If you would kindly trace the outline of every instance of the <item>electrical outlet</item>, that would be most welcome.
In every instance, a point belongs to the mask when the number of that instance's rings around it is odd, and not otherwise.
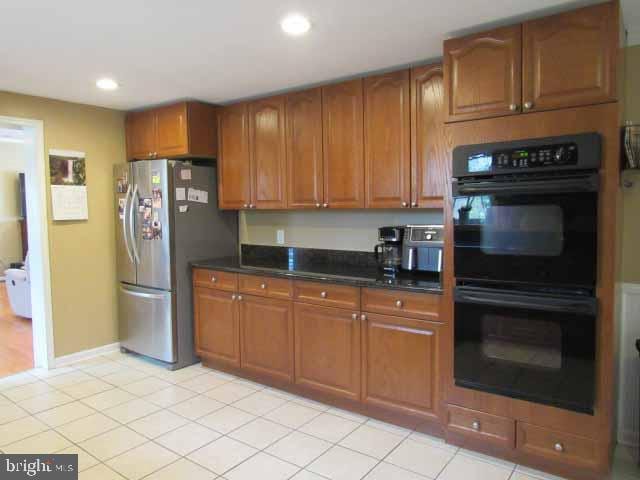
[[[279,229],[278,231],[277,229],[277,239],[276,237],[277,244],[283,245],[285,242],[285,234],[284,230]]]

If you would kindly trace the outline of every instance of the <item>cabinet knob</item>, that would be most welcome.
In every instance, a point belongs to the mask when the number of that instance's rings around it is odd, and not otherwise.
[[[416,207],[418,206],[417,202],[412,202],[411,205],[411,207]]]
[[[153,152],[149,152],[148,155],[148,157],[152,157],[153,156]]]
[[[322,206],[324,208],[328,208],[329,204],[328,206],[328,203],[323,203]]]
[[[315,204],[316,208],[321,208],[322,206],[322,204],[321,203],[317,203]]]
[[[217,281],[216,277],[214,276],[211,277],[211,282],[214,283]]]
[[[480,430],[480,423],[478,421],[474,421],[471,426],[473,430],[478,431]]]
[[[353,313],[352,315],[352,319],[355,320],[357,320],[358,316],[357,313]]]
[[[236,294],[232,294],[231,298],[232,300],[236,300],[237,296]]]
[[[322,291],[320,294],[321,297],[323,298],[327,298],[328,295],[326,291]]]
[[[560,452],[560,453],[564,452],[564,447],[561,442],[560,444],[559,442],[554,445],[554,449],[556,452]]]
[[[255,205],[253,204],[249,204],[249,208],[253,209],[254,207],[255,209]]]
[[[237,295],[237,299],[238,301],[242,301],[243,298],[242,295]]]
[[[263,283],[260,285],[261,289],[266,289],[266,285],[267,284]]]
[[[402,300],[397,300],[395,303],[395,304],[397,308],[401,308],[403,307],[403,303]]]
[[[524,104],[524,108],[527,109],[527,110],[532,108],[533,107],[533,103],[531,102],[527,102],[525,103]]]
[[[362,314],[360,318],[361,318],[362,321],[366,321],[367,320],[367,316],[364,314]]]
[[[402,207],[406,208],[407,206],[408,208],[408,203],[406,202],[402,202]]]
[[[243,203],[243,208],[249,208],[249,204],[245,203],[244,205]]]
[[[518,105],[516,104],[510,104],[509,108],[511,112],[512,111],[517,111],[518,109]]]

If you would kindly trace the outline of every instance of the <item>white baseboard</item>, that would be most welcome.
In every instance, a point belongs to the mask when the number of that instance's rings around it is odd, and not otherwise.
[[[618,345],[617,360],[618,364],[617,409],[617,439],[619,443],[632,446],[637,446],[640,433],[640,360],[635,344],[636,339],[640,337],[640,284],[630,283],[622,283],[617,285],[619,294],[618,319]]]
[[[71,354],[55,358],[55,363],[54,361],[55,368],[62,367],[98,356],[114,352],[119,350],[120,346],[119,342],[118,342],[90,349],[81,351]]]

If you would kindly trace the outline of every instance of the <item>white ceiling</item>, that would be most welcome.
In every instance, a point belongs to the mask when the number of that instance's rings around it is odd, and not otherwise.
[[[89,0],[20,0],[2,2],[0,9],[0,89],[120,109],[129,109],[189,98],[219,103],[336,79],[440,57],[443,39],[470,30],[545,14],[587,3],[598,3],[588,0],[383,0],[113,0],[105,2]],[[309,16],[313,24],[311,32],[302,38],[287,37],[279,30],[279,20],[288,12],[299,12]],[[640,0],[623,0],[628,26],[633,25],[638,31],[629,38],[640,43]],[[116,93],[96,90],[95,80],[102,76],[113,76],[122,86]]]

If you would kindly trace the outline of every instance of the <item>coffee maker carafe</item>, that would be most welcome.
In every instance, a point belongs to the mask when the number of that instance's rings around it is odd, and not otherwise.
[[[402,245],[404,233],[404,227],[379,227],[379,239],[382,243],[377,244],[374,248],[374,251],[378,265],[384,272],[385,275],[394,276],[400,269],[402,262]]]

